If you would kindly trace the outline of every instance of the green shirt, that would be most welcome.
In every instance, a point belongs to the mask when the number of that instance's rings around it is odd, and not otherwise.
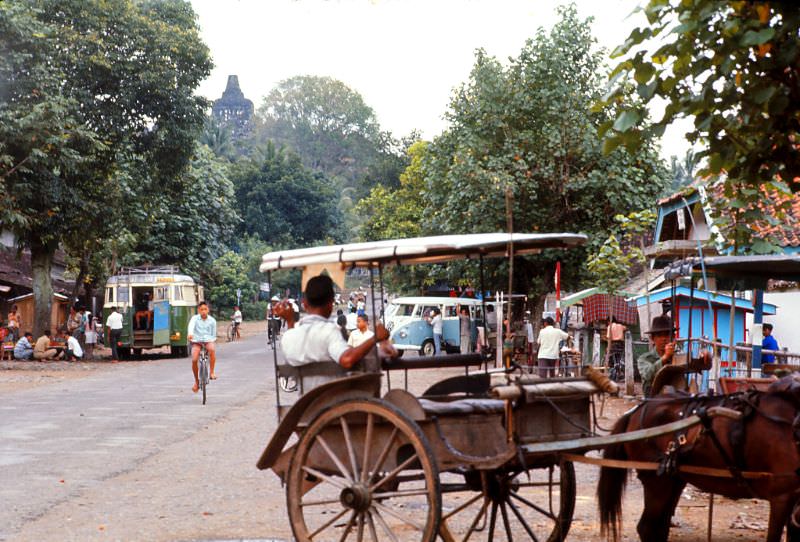
[[[660,357],[655,350],[651,350],[639,356],[637,360],[637,364],[641,377],[642,385],[642,389],[645,396],[649,396],[654,378],[657,372],[662,368],[663,364]]]

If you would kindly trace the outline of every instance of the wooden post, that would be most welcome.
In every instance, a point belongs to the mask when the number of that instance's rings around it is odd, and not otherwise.
[[[600,365],[600,335],[599,331],[595,331],[593,336],[592,353],[592,365],[596,367]]]
[[[625,344],[624,348],[625,364],[625,395],[630,396],[635,396],[634,366],[632,336],[631,331],[625,331]]]

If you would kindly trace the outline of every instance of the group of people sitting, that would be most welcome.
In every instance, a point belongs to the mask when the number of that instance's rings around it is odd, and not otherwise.
[[[13,353],[16,360],[33,360],[42,361],[62,359],[69,361],[81,361],[84,357],[84,350],[73,332],[66,330],[62,331],[53,338],[49,330],[44,330],[39,338],[34,343],[32,332],[25,332],[15,345]]]

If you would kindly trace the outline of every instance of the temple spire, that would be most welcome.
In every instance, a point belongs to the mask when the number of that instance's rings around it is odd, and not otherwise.
[[[226,87],[220,99],[214,101],[212,108],[212,113],[214,117],[220,124],[225,125],[231,128],[233,138],[239,138],[249,132],[251,124],[251,120],[254,113],[254,106],[252,101],[245,98],[239,84],[239,80],[237,75],[229,75]]]

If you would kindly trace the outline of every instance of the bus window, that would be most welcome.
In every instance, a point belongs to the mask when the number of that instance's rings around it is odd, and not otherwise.
[[[113,303],[114,301],[114,288],[112,287],[107,287],[106,290],[106,296],[105,294],[106,300],[105,298],[106,303]]]
[[[445,313],[446,311],[445,317],[448,317],[453,318],[458,316],[458,310],[456,305],[447,305],[445,308]]]
[[[130,299],[130,290],[129,286],[121,286],[117,288],[117,298],[118,302],[123,303],[128,303]]]
[[[154,301],[162,301],[168,299],[168,286],[158,287],[154,288]]]
[[[401,304],[397,305],[396,314],[398,316],[412,316],[414,309],[414,304]]]
[[[197,302],[204,301],[204,289],[202,286],[198,286],[198,295]]]
[[[183,290],[181,286],[177,285],[176,284],[173,288],[173,301],[182,301],[184,300],[183,295]]]
[[[197,289],[193,286],[183,286],[183,300],[188,301],[194,301],[197,294]]]

